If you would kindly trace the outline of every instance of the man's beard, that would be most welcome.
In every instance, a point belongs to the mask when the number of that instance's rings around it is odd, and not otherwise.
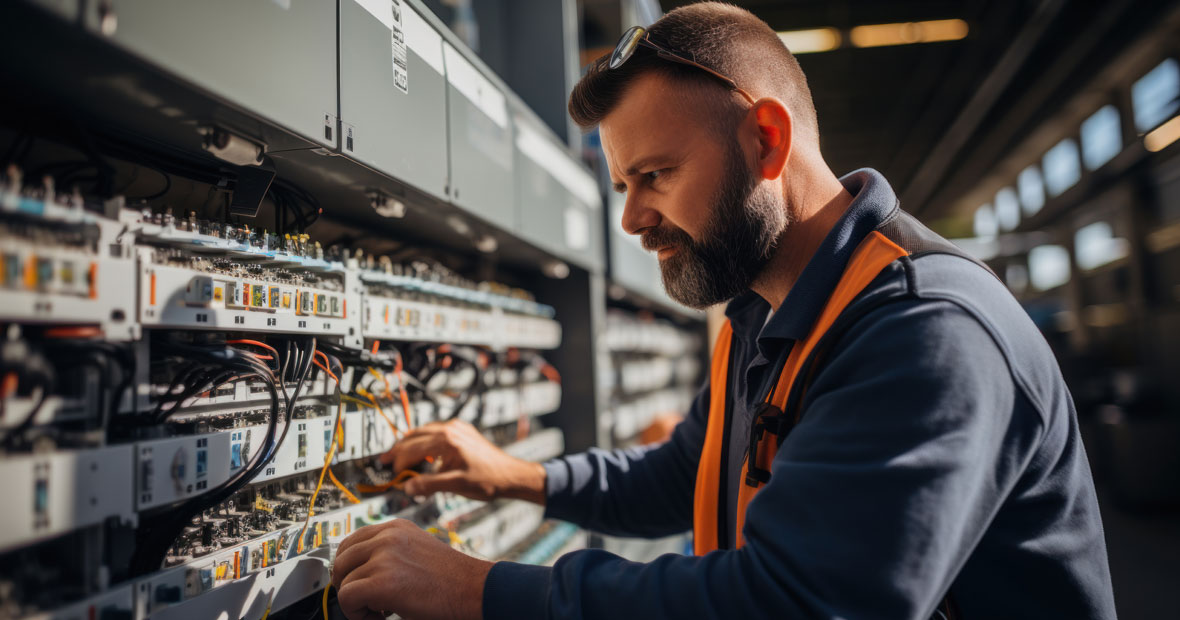
[[[660,262],[663,283],[668,296],[685,306],[700,309],[729,300],[748,289],[772,256],[780,235],[790,221],[781,197],[767,184],[763,184],[745,167],[740,149],[734,141],[726,154],[726,169],[722,183],[710,201],[711,214],[699,241],[694,241],[684,230],[668,225],[652,229],[642,234],[642,245],[649,251],[670,247],[677,251]]]

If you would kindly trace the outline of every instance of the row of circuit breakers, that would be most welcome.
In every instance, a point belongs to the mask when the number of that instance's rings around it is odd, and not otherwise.
[[[277,237],[239,226],[105,205],[96,213],[75,196],[55,195],[51,184],[24,188],[17,170],[9,169],[0,188],[0,429],[0,475],[5,493],[0,518],[0,618],[98,619],[237,618],[253,620],[295,611],[325,586],[334,546],[357,528],[395,518],[410,518],[452,545],[480,556],[543,563],[585,543],[585,534],[565,524],[543,521],[542,508],[519,501],[477,502],[443,494],[420,502],[398,491],[406,475],[393,476],[375,462],[409,427],[455,417],[474,424],[515,456],[540,461],[562,453],[563,435],[537,417],[558,409],[561,379],[541,354],[560,345],[562,332],[552,310],[524,291],[491,282],[473,283],[428,262],[401,264],[320,246],[303,235]]]

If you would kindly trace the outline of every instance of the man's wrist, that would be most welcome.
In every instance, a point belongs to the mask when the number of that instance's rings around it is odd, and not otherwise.
[[[490,561],[478,560],[471,564],[472,570],[468,579],[463,580],[468,588],[457,599],[464,602],[464,608],[456,615],[464,618],[483,619],[483,603],[487,577],[495,563]]]
[[[546,500],[546,470],[542,464],[525,461],[518,461],[518,467],[514,467],[505,488],[500,495],[505,498],[526,500],[543,506]]]

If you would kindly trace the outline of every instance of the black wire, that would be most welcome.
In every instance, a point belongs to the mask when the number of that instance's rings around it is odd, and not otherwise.
[[[271,400],[271,411],[262,449],[248,465],[221,485],[200,495],[185,501],[179,506],[147,519],[140,531],[148,533],[136,547],[133,553],[131,565],[132,576],[142,575],[158,569],[172,544],[194,517],[222,503],[257,475],[274,456],[280,442],[276,440],[279,421],[283,413],[273,373],[259,362],[230,348],[210,350],[206,348],[168,343],[163,346],[168,353],[198,359],[210,364],[222,364],[234,370],[254,373],[266,384]],[[289,418],[286,427],[290,426]]]

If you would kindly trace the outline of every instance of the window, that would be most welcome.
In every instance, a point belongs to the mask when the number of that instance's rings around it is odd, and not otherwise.
[[[1070,275],[1070,257],[1068,252],[1064,247],[1056,245],[1041,245],[1030,250],[1028,259],[1029,278],[1032,285],[1036,290],[1043,291],[1058,287],[1069,281]]]
[[[1065,138],[1049,150],[1044,156],[1042,162],[1044,173],[1044,183],[1050,197],[1058,196],[1078,182],[1081,174],[1078,148],[1073,139]]]
[[[1082,157],[1086,167],[1091,170],[1096,170],[1120,152],[1122,148],[1122,139],[1119,112],[1115,105],[1106,105],[1097,111],[1083,122],[1081,126]]]
[[[1180,105],[1180,63],[1169,57],[1135,82],[1132,86],[1132,103],[1136,128],[1142,132],[1149,131],[1175,114]]]
[[[994,201],[994,211],[996,221],[1000,230],[1007,231],[1013,230],[1019,225],[1020,219],[1020,204],[1016,193],[1011,187],[1004,187],[996,195]]]
[[[1040,172],[1034,164],[1023,170],[1018,176],[1017,183],[1020,200],[1024,210],[1025,215],[1032,215],[1038,212],[1043,206],[1045,201],[1044,186]]]
[[[974,223],[973,230],[976,237],[987,239],[994,238],[998,232],[998,226],[996,218],[990,205],[985,205],[978,207],[974,215]]]
[[[1079,268],[1085,270],[1093,269],[1120,259],[1128,255],[1129,247],[1128,240],[1114,237],[1111,225],[1103,220],[1081,227],[1075,234],[1075,255]]]

